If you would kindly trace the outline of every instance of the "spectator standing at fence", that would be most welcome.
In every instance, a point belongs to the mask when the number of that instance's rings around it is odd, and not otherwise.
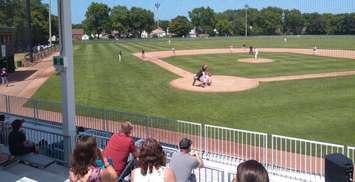
[[[246,161],[238,165],[237,170],[237,177],[232,181],[235,182],[269,182],[269,178],[268,173],[264,166],[260,163],[254,160],[248,160],[250,161]]]
[[[132,171],[132,182],[176,182],[176,178],[174,173],[170,168],[165,167],[166,163],[166,156],[159,142],[151,138],[147,138],[143,143],[138,157],[138,161],[139,167]]]
[[[104,151],[104,156],[113,160],[113,166],[119,176],[127,164],[127,160],[128,158],[130,153],[136,156],[136,149],[133,138],[130,136],[133,129],[133,127],[131,123],[127,122],[121,124],[121,127],[119,133],[114,134],[110,139]]]
[[[1,80],[1,84],[7,85],[6,86],[7,88],[8,85],[8,78],[7,80],[8,74],[6,68],[2,68],[0,74]]]
[[[192,170],[194,169],[203,167],[203,160],[196,154],[190,154],[191,150],[192,141],[190,139],[184,138],[180,141],[179,145],[180,151],[173,154],[173,155],[169,164],[170,168],[175,172],[177,180],[175,181],[180,182],[195,182],[196,178],[194,174],[192,174]]]
[[[9,149],[11,154],[16,156],[18,155],[22,155],[33,152],[36,152],[36,149],[34,144],[28,141],[27,142],[26,135],[21,129],[25,121],[22,119],[17,119],[11,123],[12,129],[8,137]]]
[[[112,165],[108,162],[107,158],[103,157],[101,150],[97,148],[97,144],[95,138],[91,136],[82,136],[77,143],[73,153],[71,163],[70,165],[69,178],[71,182],[117,182],[117,175]],[[103,166],[97,166],[96,162],[97,158],[103,161]]]

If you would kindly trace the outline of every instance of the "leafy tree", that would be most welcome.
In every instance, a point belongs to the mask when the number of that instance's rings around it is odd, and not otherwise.
[[[309,34],[313,34],[318,35],[325,34],[326,32],[325,27],[326,29],[326,23],[322,15],[321,15],[317,13],[313,13],[309,14],[306,14],[304,15],[306,20],[306,33]]]
[[[133,36],[138,37],[139,37],[142,32],[145,31],[150,32],[153,30],[155,23],[154,19],[154,15],[151,11],[136,7],[132,7],[129,14],[130,23],[129,28],[129,32],[133,34]]]
[[[218,31],[220,35],[232,35],[233,33],[232,25],[231,22],[229,22],[226,18],[222,17],[218,17],[217,19],[216,28]]]
[[[196,8],[189,12],[189,16],[191,20],[193,26],[196,27],[197,33],[204,33],[213,34],[213,30],[215,26],[216,21],[215,14],[214,10],[209,7],[205,8],[206,7],[202,7],[200,8]]]
[[[109,16],[110,12],[110,8],[105,4],[101,3],[97,3],[93,2],[88,8],[85,15],[86,19],[85,18],[84,23],[86,28],[86,32],[91,33],[100,34],[105,31],[109,31],[110,29],[110,20]]]
[[[15,45],[17,50],[24,50],[26,47],[27,39],[26,28],[26,21],[27,23],[25,12],[25,8],[26,10],[25,4],[23,0],[0,0],[0,26],[7,26],[16,28],[16,34],[15,32],[16,40]],[[32,27],[33,44],[44,44],[48,43],[48,38],[49,40],[48,34],[49,30],[48,21],[48,5],[41,2],[41,0],[30,0],[31,5]],[[58,35],[58,17],[53,15],[52,16],[52,31],[53,35]]]
[[[294,34],[298,35],[302,34],[302,31],[305,25],[305,20],[303,16],[299,10],[294,9],[290,11],[286,11],[286,15],[285,19],[286,29],[289,34]]]
[[[170,30],[170,32],[175,34],[180,37],[188,34],[192,27],[190,22],[189,21],[187,17],[183,16],[177,16],[176,18],[172,19],[170,25],[169,24]]]
[[[124,35],[127,36],[128,34],[130,20],[129,19],[130,14],[129,16],[130,11],[124,6],[115,6],[111,11],[111,17],[110,15],[112,25],[112,29],[118,31],[120,36]]]
[[[261,34],[270,35],[281,34],[282,22],[282,9],[274,7],[269,7],[261,10],[257,19],[256,22],[261,29]]]
[[[159,25],[162,30],[166,31],[169,26],[170,22],[171,21],[165,20],[159,20]]]
[[[72,27],[74,29],[80,29],[84,28],[84,25],[81,23],[77,23],[79,24],[73,24]]]
[[[350,13],[352,14],[346,14],[344,15],[344,19],[343,26],[344,34],[355,34],[355,13]]]

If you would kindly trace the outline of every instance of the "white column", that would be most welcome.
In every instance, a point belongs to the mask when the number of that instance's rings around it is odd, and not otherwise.
[[[75,101],[74,80],[73,54],[72,33],[71,10],[71,0],[58,0],[59,15],[60,21],[59,20],[60,44],[60,55],[64,57],[64,62],[65,67],[61,73],[61,83],[63,103],[63,134],[66,136],[64,140],[64,144],[65,160],[69,161],[69,157],[75,145],[75,135],[76,131],[75,122]]]

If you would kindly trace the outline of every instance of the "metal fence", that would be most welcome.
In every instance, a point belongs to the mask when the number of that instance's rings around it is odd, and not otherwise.
[[[235,158],[230,160],[226,159],[219,159],[227,162],[236,163],[235,159],[236,160],[245,160],[252,159],[257,160],[265,164],[268,164],[268,153],[267,155],[268,147],[268,137],[266,133],[255,132],[243,130],[229,128],[209,125],[204,125],[204,131],[205,151],[209,153],[221,155],[226,157],[230,157]]]
[[[347,157],[351,159],[354,164],[355,164],[355,147],[347,147]]]
[[[99,130],[107,131],[115,133],[119,131],[120,123],[127,121],[130,121],[133,125],[134,129],[132,135],[135,137],[143,138],[152,137],[157,139],[161,142],[177,145],[180,139],[184,137],[192,138],[193,142],[193,147],[195,150],[199,150],[203,148],[202,135],[202,125],[198,123],[148,116],[141,114],[118,111],[116,110],[100,109],[88,106],[76,105],[76,125],[88,128],[93,128]],[[61,104],[56,102],[52,102],[33,99],[29,99],[20,97],[0,95],[0,101],[4,100],[0,106],[0,111],[3,112],[15,114],[21,116],[32,117],[36,119],[45,120],[55,122],[62,122],[62,113]]]
[[[36,145],[39,153],[47,156],[57,160],[58,161],[65,163],[64,148],[64,141],[65,137],[62,133],[61,127],[57,128],[53,125],[49,125],[45,126],[42,124],[37,123],[35,124],[31,122],[30,123],[26,122],[24,128],[23,126],[23,131],[26,135],[26,140],[31,142]],[[7,145],[8,145],[7,137],[10,133],[11,129],[11,125],[7,123],[4,123],[1,129],[1,143]]]
[[[120,123],[130,121],[134,127],[132,135],[138,138],[143,138],[152,137],[165,144],[176,149],[180,139],[186,137],[193,140],[193,149],[201,152],[204,159],[233,166],[237,166],[239,163],[249,159],[254,159],[260,161],[270,169],[283,169],[296,172],[289,175],[297,175],[301,173],[307,173],[313,176],[324,176],[324,156],[330,153],[341,153],[345,154],[355,162],[354,155],[355,147],[348,147],[345,152],[345,146],[276,135],[270,135],[263,133],[196,123],[148,116],[140,114],[114,110],[100,109],[93,107],[77,105],[76,110],[76,125],[86,128],[92,128],[92,135],[98,137],[98,145],[104,149],[109,138],[107,132],[115,133],[119,131]],[[0,112],[10,113],[15,115],[33,118],[58,123],[62,123],[62,112],[60,103],[37,100],[11,96],[0,95]],[[39,133],[44,136],[46,131],[28,133],[30,134]],[[307,176],[303,178],[307,181],[315,181]],[[230,177],[225,171],[224,180]],[[274,170],[273,173],[284,172],[283,170]],[[47,131],[47,135],[54,135],[54,133]],[[31,131],[35,131],[37,129],[32,127]],[[104,131],[101,134],[99,130]]]
[[[58,51],[58,47],[52,46],[54,47],[48,47],[50,46],[43,48],[39,49],[41,50],[36,50],[33,54],[33,61],[37,61],[42,59]]]
[[[275,167],[280,167],[295,171],[300,172],[324,176],[324,157],[329,154],[334,153],[340,153],[345,154],[344,146],[340,145],[314,141],[296,138],[282,136],[276,135],[272,135],[272,157],[271,164]]]
[[[223,169],[219,169],[213,168],[206,167],[202,168],[196,169],[193,171],[196,176],[196,181],[199,182],[223,182],[227,181],[225,173]],[[228,182],[230,182],[230,180],[228,180]]]

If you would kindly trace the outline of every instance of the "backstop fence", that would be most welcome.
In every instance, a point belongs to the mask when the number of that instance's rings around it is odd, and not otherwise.
[[[143,138],[152,137],[167,145],[177,148],[178,143],[180,139],[185,137],[193,140],[193,149],[201,153],[204,159],[236,167],[241,162],[250,159],[257,160],[265,165],[275,173],[284,170],[301,173],[305,173],[321,177],[324,176],[324,156],[331,153],[341,153],[348,156],[355,163],[355,147],[348,147],[341,145],[314,141],[250,131],[223,127],[177,120],[168,119],[114,110],[100,109],[93,107],[76,105],[76,125],[86,128],[91,128],[98,132],[100,130],[107,132],[115,133],[119,131],[120,123],[130,121],[134,127],[132,135],[138,138]],[[62,122],[62,115],[61,104],[56,102],[51,102],[5,95],[0,95],[0,112],[52,122],[54,125]],[[43,131],[37,132],[38,128],[29,128],[28,133],[32,137],[37,133],[41,133],[49,136],[53,135],[53,145],[58,153],[54,154],[62,156],[62,151],[57,140],[63,141],[63,136],[52,131]],[[103,138],[101,134],[96,135],[101,137],[103,142],[98,141],[99,146],[104,147],[110,135]],[[228,179],[232,176],[227,173],[216,172],[216,177],[221,176]],[[306,181],[316,181],[307,177]],[[58,156],[53,157],[61,159]]]

